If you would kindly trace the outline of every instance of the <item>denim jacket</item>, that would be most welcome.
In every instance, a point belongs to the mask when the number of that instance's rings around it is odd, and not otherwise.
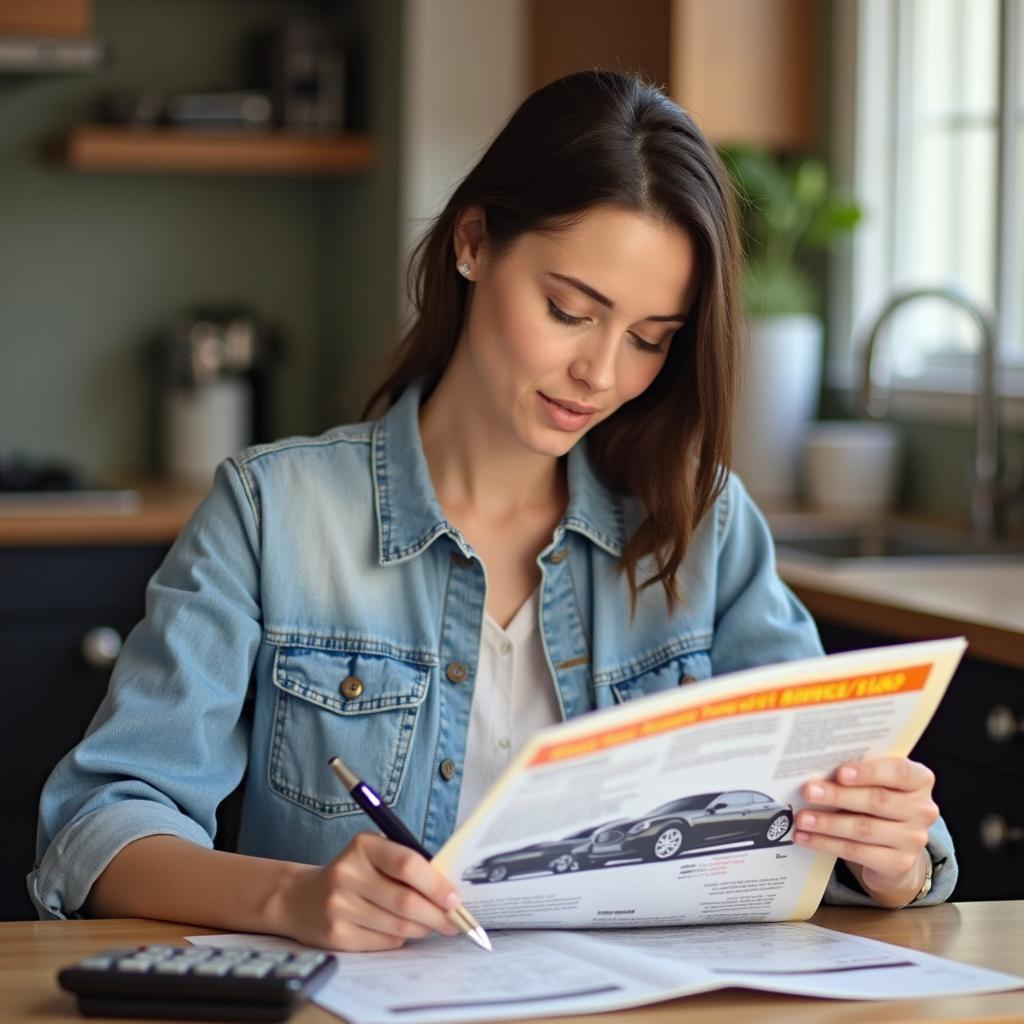
[[[41,795],[36,865],[27,882],[40,917],[76,916],[96,879],[120,848],[147,834],[171,834],[211,848],[217,807],[247,773],[238,844],[239,853],[310,863],[326,863],[369,823],[326,765],[337,753],[371,781],[429,851],[436,852],[454,829],[485,604],[485,568],[461,533],[447,522],[433,490],[419,435],[420,388],[413,385],[382,419],[248,449],[219,465],[212,488],[147,586],[145,617],[127,638],[104,698],[83,740],[56,766]],[[631,621],[628,583],[616,566],[628,537],[643,518],[635,500],[612,496],[595,474],[582,443],[567,456],[569,503],[549,543],[540,554],[540,632],[563,718],[744,667],[817,655],[821,650],[815,625],[775,572],[771,534],[735,476],[699,526],[679,573],[684,605],[670,612],[660,585],[644,589]],[[930,834],[932,855],[946,860],[926,904],[947,898],[957,875],[948,833],[940,820]],[[871,903],[832,876],[825,898],[836,903]]]

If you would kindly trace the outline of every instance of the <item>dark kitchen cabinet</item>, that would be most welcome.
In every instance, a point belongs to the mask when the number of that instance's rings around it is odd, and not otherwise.
[[[53,767],[83,734],[105,692],[112,667],[111,634],[96,631],[111,630],[123,639],[143,614],[145,584],[164,556],[164,546],[121,546],[37,547],[0,548],[0,639],[4,652],[4,713],[0,746],[0,809],[8,837],[0,850],[0,920],[36,917],[23,880],[33,864],[39,792]]]
[[[0,845],[0,920],[31,919],[37,917],[26,890],[25,877],[34,862],[39,793],[52,768],[81,737],[105,693],[113,665],[110,629],[123,639],[143,616],[145,586],[167,552],[164,544],[0,548],[0,640],[4,654],[4,713],[0,730],[0,810],[5,826],[5,842]],[[234,845],[238,795],[222,804],[217,846],[224,849]]]
[[[935,796],[955,843],[960,875],[951,899],[962,901],[1024,898],[1024,670],[970,657],[969,651],[958,669],[933,719],[909,756],[929,766],[936,774]],[[823,642],[830,653],[892,643],[890,639],[831,623],[818,621]]]

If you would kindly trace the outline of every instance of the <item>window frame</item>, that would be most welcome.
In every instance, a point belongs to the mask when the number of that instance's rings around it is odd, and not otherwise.
[[[830,264],[826,385],[844,395],[852,412],[859,393],[864,335],[874,317],[895,290],[895,224],[890,212],[898,192],[902,105],[891,102],[894,95],[907,95],[896,54],[899,18],[908,18],[908,0],[843,0],[833,6],[830,141],[836,181],[862,203],[868,215],[850,240],[835,251]],[[1015,280],[1024,289],[1024,237],[1014,244],[1013,231],[1020,218],[1014,179],[1019,179],[1024,144],[997,146],[996,218],[1011,225],[997,232],[996,305],[1002,313],[995,316],[1000,363],[996,378],[1004,426],[1024,428],[1024,308],[1020,308],[1015,328],[1023,337],[1009,341],[1011,311],[1005,297],[1013,295]],[[902,418],[973,422],[977,363],[971,359],[966,369],[931,368],[917,377],[895,377],[889,390],[893,413]],[[1000,0],[1001,56],[999,131],[1012,138],[1019,112],[1024,112],[1022,49],[1024,0]]]

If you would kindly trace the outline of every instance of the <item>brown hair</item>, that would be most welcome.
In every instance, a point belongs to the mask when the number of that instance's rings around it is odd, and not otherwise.
[[[454,193],[414,250],[407,279],[415,310],[390,371],[367,403],[367,414],[383,399],[392,405],[415,377],[424,376],[432,388],[448,364],[462,329],[467,283],[455,269],[453,234],[458,215],[472,205],[485,209],[487,253],[498,260],[523,233],[563,229],[598,204],[616,204],[686,230],[695,247],[699,287],[688,321],[675,333],[665,364],[650,387],[589,432],[589,455],[596,470],[614,492],[635,497],[647,515],[621,556],[634,604],[639,589],[661,582],[670,606],[681,600],[675,578],[694,530],[723,489],[731,456],[731,427],[737,363],[739,255],[733,189],[716,152],[680,106],[637,75],[597,70],[573,74],[542,87],[522,103]],[[637,563],[648,555],[654,559],[655,570],[637,587]]]

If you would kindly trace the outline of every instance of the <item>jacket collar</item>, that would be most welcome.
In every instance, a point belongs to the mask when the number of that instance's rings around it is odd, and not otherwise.
[[[423,390],[423,380],[417,380],[410,385],[398,400],[374,426],[372,438],[372,469],[374,482],[380,565],[402,562],[419,554],[443,533],[449,535],[466,557],[471,553],[470,546],[460,532],[446,520],[435,493],[424,454],[419,428],[419,411]],[[586,444],[583,440],[568,453],[569,503],[553,539],[557,544],[566,528],[578,532],[615,557],[619,557],[626,546],[621,501],[607,489],[594,471],[586,454]]]

